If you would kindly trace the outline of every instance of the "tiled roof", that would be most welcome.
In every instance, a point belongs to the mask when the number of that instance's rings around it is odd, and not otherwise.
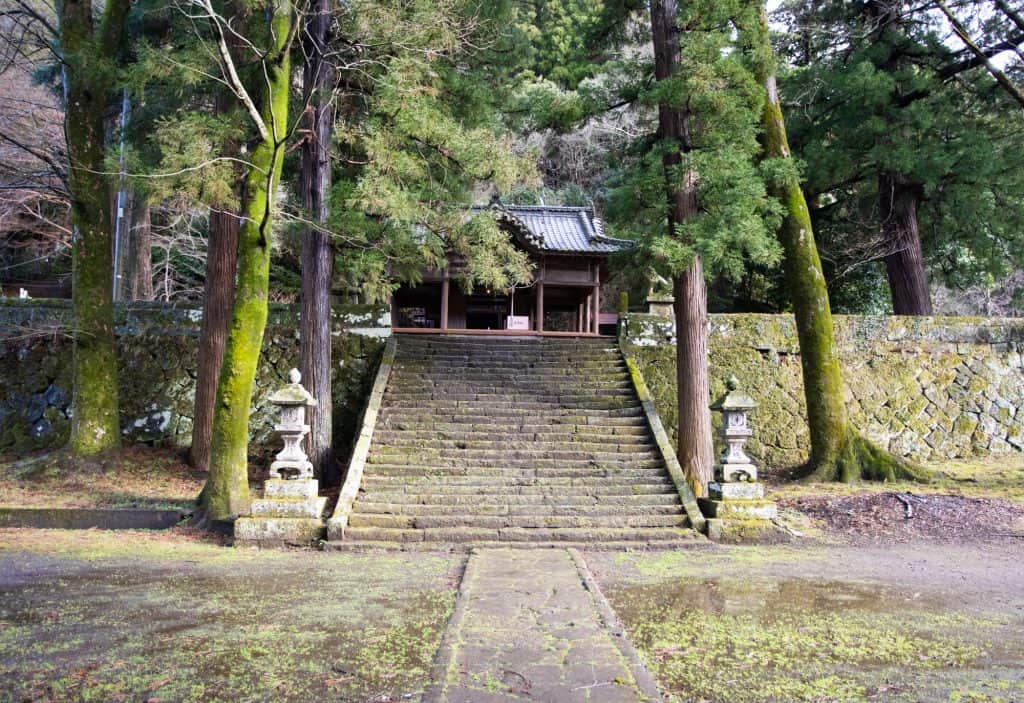
[[[629,240],[617,239],[604,234],[602,223],[589,208],[553,206],[518,206],[494,204],[492,208],[499,214],[499,219],[510,225],[524,243],[539,251],[576,254],[610,254],[630,248],[634,244]]]

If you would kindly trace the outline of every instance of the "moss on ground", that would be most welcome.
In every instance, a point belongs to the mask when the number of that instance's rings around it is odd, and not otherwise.
[[[847,484],[835,482],[798,481],[783,482],[771,485],[771,498],[780,499],[813,496],[843,496],[869,492],[905,492],[923,494],[951,494],[979,498],[994,498],[1024,503],[1024,455],[1013,454],[964,460],[952,460],[929,463],[925,465],[933,474],[933,480],[926,484],[908,481],[887,482],[883,483],[864,481]]]
[[[691,552],[587,556],[603,582],[604,591],[646,662],[671,700],[746,703],[786,701],[1015,701],[1024,697],[1024,671],[1017,655],[1024,643],[1018,613],[1002,611],[990,597],[967,596],[915,581],[911,590],[898,584],[906,578],[893,575],[885,581],[862,565],[866,562],[879,569],[874,552],[851,560],[853,552],[820,545],[809,549],[790,546],[729,548],[698,556]],[[970,593],[974,587],[967,582],[959,589]]]
[[[0,699],[40,701],[212,701],[416,700],[429,679],[429,670],[454,601],[455,557],[430,555],[326,554],[311,552],[261,552],[226,548],[187,536],[6,530],[0,534],[0,617],[7,625],[0,632]]]

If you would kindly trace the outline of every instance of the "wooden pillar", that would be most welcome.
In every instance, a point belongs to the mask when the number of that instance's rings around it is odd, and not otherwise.
[[[599,334],[600,315],[600,286],[595,285],[593,290],[592,297],[594,311],[593,314],[593,325],[592,332],[595,334]]]
[[[576,330],[578,334],[584,332],[584,303],[582,301],[578,306],[577,315],[577,319]]]
[[[536,331],[543,332],[544,308],[544,286],[543,282],[538,282],[536,286]]]
[[[448,330],[449,300],[450,280],[446,272],[445,277],[442,282],[441,297],[441,330]]]
[[[581,330],[582,333],[586,333],[589,331],[591,324],[591,313],[592,309],[591,300],[591,294],[587,294],[586,298],[583,304],[583,324]]]

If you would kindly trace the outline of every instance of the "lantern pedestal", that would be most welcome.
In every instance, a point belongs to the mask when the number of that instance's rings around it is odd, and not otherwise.
[[[781,531],[772,522],[778,515],[777,504],[765,498],[764,484],[757,481],[758,473],[756,467],[744,451],[744,445],[753,432],[748,423],[748,413],[758,406],[752,398],[738,391],[738,383],[734,377],[728,381],[729,393],[712,408],[721,411],[723,420],[721,436],[727,446],[714,470],[716,480],[708,484],[708,497],[698,499],[698,504],[708,520],[708,538],[719,541],[751,541],[776,540]]]
[[[323,515],[327,499],[318,495],[319,489],[318,482],[313,476],[313,468],[300,444],[310,430],[305,423],[306,408],[316,404],[316,400],[301,386],[299,372],[293,368],[289,375],[290,383],[269,398],[270,402],[281,407],[281,419],[274,429],[284,442],[284,447],[276,456],[270,468],[270,477],[264,483],[263,496],[252,502],[250,515],[236,520],[234,533],[236,541],[262,546],[301,545],[314,544],[324,536]]]

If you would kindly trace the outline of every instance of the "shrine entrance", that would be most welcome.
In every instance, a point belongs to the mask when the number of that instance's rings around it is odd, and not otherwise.
[[[615,313],[601,313],[601,286],[607,275],[607,259],[610,254],[628,247],[632,243],[605,236],[600,223],[587,208],[504,206],[493,206],[495,216],[515,244],[529,254],[533,267],[533,281],[505,290],[488,290],[478,286],[468,293],[458,284],[458,274],[464,262],[454,261],[446,269],[423,269],[420,285],[401,287],[392,298],[393,329],[397,332],[597,336],[603,332],[614,334]]]

